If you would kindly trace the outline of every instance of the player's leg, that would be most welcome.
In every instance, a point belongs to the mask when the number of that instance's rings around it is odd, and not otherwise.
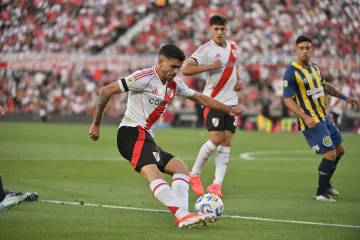
[[[162,158],[163,160],[163,164],[165,165],[164,169],[160,168],[160,171],[162,171],[172,176],[172,183],[171,188],[172,190],[182,203],[185,208],[188,209],[189,195],[189,172],[188,168],[184,162],[178,158],[172,155],[161,149],[160,148]]]
[[[159,170],[173,176],[171,189],[181,202],[184,207],[188,210],[189,194],[189,178],[188,176],[189,172],[188,168],[184,162],[178,158],[167,152],[160,148],[161,155],[163,162],[163,166],[160,167]],[[180,227],[186,225],[187,227],[196,225],[201,224],[206,225],[214,221],[215,216],[211,215],[203,215],[199,217],[195,214],[190,214],[185,217],[181,219],[179,218],[175,218],[174,225],[178,225]]]
[[[237,117],[232,117],[228,115],[225,115],[224,120],[224,126],[223,137],[221,142],[217,149],[217,152],[215,160],[215,177],[212,185],[211,185],[206,189],[210,192],[217,195],[221,198],[223,197],[221,190],[222,190],[222,186],[227,169],[230,158],[230,150],[232,138],[236,130]]]
[[[335,147],[332,142],[330,133],[327,127],[325,122],[320,122],[314,128],[306,129],[303,133],[307,141],[311,148],[315,150],[317,154],[321,154],[323,157],[321,162],[318,168],[318,186],[316,195],[315,199],[320,201],[335,202],[335,200],[330,197],[327,193],[328,184],[330,180],[332,170],[335,165],[336,155]]]
[[[341,135],[337,127],[329,120],[327,120],[327,125],[329,130],[331,134],[331,138],[334,145],[335,147],[336,145],[335,151],[336,149],[336,156],[335,165],[332,170],[331,177],[331,179],[330,179],[327,191],[328,193],[329,194],[333,196],[337,196],[340,194],[337,190],[333,188],[331,184],[331,180],[337,168],[338,163],[345,152],[344,146]]]
[[[135,170],[143,175],[150,185],[151,190],[155,197],[169,209],[177,218],[181,218],[189,214],[186,208],[182,206],[181,202],[171,190],[168,184],[164,179],[162,174],[158,168],[158,167],[163,165],[160,152],[149,133],[139,126],[137,127],[120,127],[118,130],[117,143],[119,152],[125,159],[129,160]]]
[[[3,186],[1,174],[0,175],[0,202],[2,202],[6,196]]]
[[[223,114],[218,111],[212,109],[204,108],[204,118],[207,130],[209,131],[209,140],[204,143],[201,147],[193,167],[189,175],[192,188],[195,194],[200,195],[204,195],[204,190],[201,182],[200,175],[203,168],[206,162],[216,148],[220,143],[224,134],[222,133],[224,124],[223,119]]]
[[[160,170],[164,165],[161,156],[161,151],[155,143],[153,139],[148,132],[141,127],[120,127],[118,131],[117,141],[118,149],[121,155],[130,162],[135,170],[143,175],[148,182],[153,195],[171,211],[180,222],[179,227],[190,227],[194,225],[202,225],[205,221],[205,217],[189,213],[164,179]]]
[[[22,201],[24,196],[23,195],[7,194],[5,192],[3,186],[1,174],[0,175],[0,211],[2,210],[6,210],[18,204]]]

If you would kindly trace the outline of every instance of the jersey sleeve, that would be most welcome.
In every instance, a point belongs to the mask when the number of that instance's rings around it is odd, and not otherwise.
[[[195,92],[196,91],[192,89],[187,86],[182,80],[178,79],[175,80],[177,85],[176,94],[178,96],[187,98],[193,96]]]
[[[325,80],[321,73],[320,69],[317,64],[313,63],[314,68],[315,66],[316,71],[319,76],[321,81],[321,85],[324,85],[325,81]]]
[[[119,86],[122,93],[130,91],[134,91],[134,92],[143,90],[147,84],[149,80],[147,78],[143,78],[135,79],[135,75],[141,72],[142,71],[135,71],[135,72],[128,76],[119,80],[118,81]]]
[[[297,84],[296,82],[294,70],[290,69],[287,69],[284,75],[283,80],[283,97],[287,98],[289,97],[293,97],[295,93],[296,85]]]
[[[208,56],[209,46],[205,45],[201,46],[189,57],[192,59],[196,61],[198,65],[204,65],[208,63]]]

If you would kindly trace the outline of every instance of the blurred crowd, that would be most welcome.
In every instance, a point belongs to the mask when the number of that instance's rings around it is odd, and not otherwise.
[[[158,1],[92,0],[44,0],[20,1],[3,0],[1,4],[0,27],[0,51],[4,53],[41,52],[68,52],[97,53],[110,44],[116,55],[155,54],[163,43],[174,42],[182,48],[188,56],[199,46],[209,40],[207,30],[209,17],[213,14],[221,14],[227,16],[229,29],[228,38],[236,41],[239,51],[238,72],[246,87],[239,93],[239,99],[249,113],[259,113],[258,118],[253,121],[265,131],[269,130],[268,118],[275,124],[270,125],[270,130],[276,129],[280,119],[267,116],[269,112],[279,112],[286,115],[281,101],[282,91],[282,77],[289,63],[275,56],[294,56],[293,45],[297,35],[306,34],[312,36],[314,41],[314,59],[321,58],[355,60],[359,58],[360,46],[360,2],[355,0],[338,1],[334,0],[265,0],[261,1],[231,0],[168,0],[168,6],[159,7]],[[119,78],[118,72],[108,69],[85,68],[80,71],[73,68],[61,69],[49,69],[45,71],[20,70],[12,71],[3,69],[0,73],[0,103],[11,113],[22,113],[37,114],[45,119],[52,114],[69,115],[79,114],[92,116],[98,91],[103,86]],[[323,68],[322,73],[326,79],[342,89],[349,89],[349,94],[360,99],[360,68],[358,62],[356,68],[349,71],[345,68],[334,72],[332,68]],[[149,13],[154,13],[154,19],[132,38],[129,44],[124,45],[123,41],[115,42],[119,37]],[[201,108],[188,100],[176,99],[172,102],[164,121],[172,122],[177,119],[176,113],[185,108],[201,112]],[[116,116],[123,114],[126,108],[126,95],[120,95],[113,98],[106,109],[105,114]],[[204,84],[202,77],[184,77],[179,75],[187,84],[196,90],[201,91]],[[244,119],[239,123],[245,128],[252,126]],[[344,110],[352,112],[356,110],[345,107]],[[128,69],[128,74],[137,69]]]
[[[107,0],[89,0],[87,1],[79,0],[2,0],[0,6],[1,10],[0,19],[0,51],[4,53],[13,52],[17,53],[22,52],[76,52],[78,51],[95,53],[112,43],[138,20],[142,18],[151,9],[152,5],[140,0],[127,1]]]

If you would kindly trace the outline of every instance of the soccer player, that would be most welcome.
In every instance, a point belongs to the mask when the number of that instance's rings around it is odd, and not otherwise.
[[[121,93],[129,92],[127,108],[123,119],[118,130],[117,139],[118,150],[125,159],[129,160],[135,170],[144,176],[150,185],[151,190],[155,197],[169,209],[176,216],[174,224],[181,228],[185,228],[210,223],[215,220],[213,214],[198,215],[188,213],[188,207],[189,171],[186,165],[178,158],[160,148],[154,141],[153,127],[163,114],[169,102],[176,96],[185,97],[204,106],[226,112],[233,116],[241,114],[243,110],[239,105],[234,107],[224,104],[191,89],[180,79],[175,78],[181,67],[185,58],[183,51],[173,44],[167,44],[160,48],[157,66],[135,72],[128,76],[101,88],[97,102],[93,122],[89,131],[89,137],[96,142],[100,136],[100,124],[104,110],[112,95]],[[164,179],[162,172],[173,176],[171,188]]]
[[[329,107],[329,109],[330,115],[332,119],[331,119],[337,127],[340,127],[344,110],[344,102],[340,99],[334,98],[330,98]],[[350,88],[342,82],[340,80],[339,83],[337,85],[338,89],[340,90],[342,94],[346,96],[350,94]]]
[[[234,106],[238,104],[238,98],[237,91],[241,91],[242,83],[239,78],[236,69],[237,47],[233,41],[226,40],[225,36],[228,30],[227,25],[227,21],[223,16],[215,15],[210,18],[210,24],[209,31],[211,35],[211,40],[201,46],[194,52],[186,63],[183,69],[183,74],[189,76],[204,73],[206,81],[203,93],[204,94],[225,104]],[[204,143],[200,149],[194,165],[189,176],[192,188],[195,194],[203,196],[204,192],[200,177],[201,172],[207,160],[217,148],[217,152],[215,162],[215,178],[212,185],[208,186],[207,191],[217,195],[222,199],[222,186],[229,160],[232,137],[235,132],[237,122],[237,118],[227,113],[205,107],[203,114],[206,127],[209,132],[209,140]]]
[[[320,201],[331,202],[337,202],[331,197],[339,195],[339,192],[332,188],[331,179],[336,169],[338,163],[344,152],[344,146],[340,132],[330,120],[326,117],[325,104],[325,93],[329,95],[345,101],[350,104],[359,104],[356,100],[350,97],[343,95],[330,84],[326,82],[321,73],[319,68],[315,63],[311,63],[310,59],[312,52],[312,39],[307,36],[301,36],[296,39],[296,52],[298,57],[297,61],[292,63],[286,71],[284,75],[283,86],[284,91],[283,96],[286,107],[298,116],[298,126],[311,148],[315,150],[317,154],[322,154],[322,160],[318,168],[318,187],[315,199]]]

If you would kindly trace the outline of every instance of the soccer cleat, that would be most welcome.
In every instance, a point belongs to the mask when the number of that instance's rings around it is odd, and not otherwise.
[[[215,215],[213,214],[196,214],[192,213],[185,216],[181,219],[179,220],[178,225],[179,228],[191,228],[197,226],[206,226],[214,222],[215,220]],[[175,224],[176,220],[174,223]]]
[[[213,184],[211,185],[207,188],[207,190],[208,192],[216,195],[221,198],[223,197],[222,192],[221,194],[222,185],[220,184]]]
[[[6,210],[20,203],[25,197],[27,196],[23,195],[7,194],[6,196],[0,204],[0,210]]]
[[[331,197],[327,194],[326,193],[321,195],[315,196],[315,198],[317,201],[330,202],[336,202],[336,200]]]
[[[189,178],[191,185],[191,187],[193,191],[196,195],[200,196],[204,194],[204,190],[201,182],[200,176],[192,176],[190,172],[189,174]]]
[[[331,187],[329,188],[327,188],[326,191],[327,194],[333,196],[339,196],[340,193],[335,189]]]

